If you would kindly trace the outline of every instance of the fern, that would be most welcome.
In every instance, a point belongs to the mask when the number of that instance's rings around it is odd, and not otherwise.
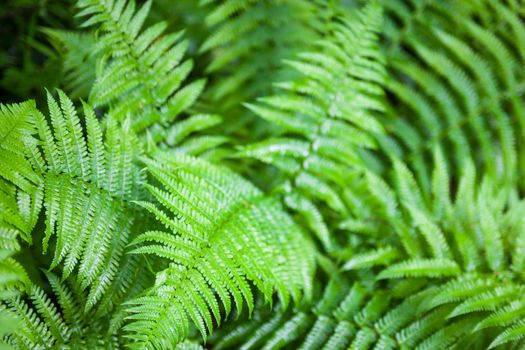
[[[166,35],[162,35],[168,24],[160,22],[140,32],[151,5],[151,1],[145,3],[139,10],[135,11],[135,1],[91,0],[77,1],[81,10],[78,16],[87,18],[82,25],[86,27],[100,23],[101,34],[99,41],[106,58],[99,61],[97,77],[90,94],[90,101],[93,106],[111,105],[114,118],[132,117],[132,128],[138,132],[156,123],[167,123],[173,121],[177,115],[189,107],[199,95],[204,85],[204,80],[196,80],[181,89],[181,83],[189,74],[193,65],[191,60],[181,61],[188,45],[187,41],[181,40],[182,32]]]
[[[506,260],[513,265],[513,252],[504,250],[503,240],[512,241],[520,237],[522,230],[521,218],[507,208],[521,211],[522,204],[513,202],[515,197],[505,188],[498,191],[486,179],[479,184],[475,177],[472,164],[465,166],[465,174],[461,179],[455,199],[444,196],[441,188],[437,196],[424,200],[411,172],[396,160],[394,181],[399,197],[394,199],[400,209],[395,218],[407,221],[406,227],[417,227],[417,239],[421,248],[421,257],[411,258],[404,247],[408,245],[398,240],[398,248],[378,249],[353,257],[342,267],[346,270],[358,270],[352,275],[370,284],[359,287],[362,293],[358,298],[352,288],[346,297],[340,276],[319,298],[313,311],[329,306],[327,314],[316,314],[314,318],[307,312],[313,308],[308,304],[295,310],[283,312],[278,316],[265,318],[254,317],[252,328],[241,323],[238,334],[236,328],[230,329],[217,344],[217,348],[316,348],[330,349],[347,348],[398,348],[431,349],[477,343],[479,347],[493,347],[521,339],[523,311],[521,297],[523,286],[519,270],[504,272]],[[340,313],[347,307],[344,301],[362,304],[369,294],[371,298],[378,297],[384,303],[371,325],[340,323]],[[449,178],[441,153],[436,150],[435,155],[437,165],[431,183],[448,185]],[[375,267],[385,263],[369,263],[368,259],[380,261],[384,253],[394,251],[388,258],[389,266],[385,268]],[[388,284],[389,301],[378,292],[384,279],[391,280]],[[439,243],[444,246],[445,259],[432,245]],[[429,240],[430,234],[442,235],[442,241]],[[508,232],[507,236],[494,235],[498,232]],[[258,329],[265,329],[264,332],[249,334]],[[488,327],[496,327],[496,332],[488,331]],[[483,231],[490,230],[490,239]],[[414,215],[416,203],[419,209]],[[257,310],[264,315],[265,309]],[[342,293],[338,297],[335,291]]]
[[[523,183],[523,61],[525,57],[525,11],[517,0],[438,1],[434,0],[255,1],[249,0],[192,1],[76,0],[74,10],[60,4],[28,6],[22,1],[10,0],[0,14],[2,88],[13,86],[5,101],[24,95],[26,102],[0,105],[0,348],[15,349],[345,349],[521,349],[525,347],[524,257],[525,253]]]
[[[474,337],[477,330],[484,329],[490,324],[504,326],[520,321],[519,317],[505,323],[504,318],[498,323],[490,323],[498,317],[512,313],[511,305],[516,305],[520,299],[522,285],[519,277],[513,278],[514,270],[508,270],[507,263],[516,266],[514,253],[505,249],[505,242],[515,241],[522,233],[521,219],[511,211],[521,210],[522,204],[505,188],[498,191],[486,177],[480,184],[476,181],[472,164],[467,164],[456,194],[455,200],[442,197],[442,187],[439,195],[426,201],[419,197],[420,191],[411,174],[404,167],[396,166],[397,186],[399,186],[399,199],[403,204],[425,242],[421,247],[428,247],[426,255],[434,258],[408,259],[392,265],[381,271],[377,278],[381,279],[412,278],[450,278],[449,282],[436,282],[430,288],[435,290],[437,294],[424,304],[421,311],[430,312],[446,305],[452,306],[446,317],[450,327],[457,327],[464,322],[468,322]],[[437,166],[432,179],[433,184],[448,184],[448,178],[441,154],[435,153]],[[439,258],[433,242],[427,235],[442,236],[441,243],[445,248],[447,259]],[[499,345],[504,339],[515,340],[520,337],[504,337],[503,333],[492,340],[492,346]],[[446,337],[444,332],[431,342],[429,348],[433,348],[440,338]],[[431,212],[438,207],[445,212],[440,218]],[[418,202],[421,209],[414,216],[414,206]],[[434,204],[437,200],[441,202],[439,207]],[[506,312],[498,311],[505,306]],[[428,346],[423,342],[420,347]],[[424,221],[425,225],[417,224]]]
[[[270,93],[273,89],[271,84],[284,78],[288,73],[281,63],[282,59],[289,58],[316,35],[316,19],[312,16],[314,12],[324,10],[314,2],[299,0],[273,2],[233,0],[213,0],[200,2],[206,12],[204,23],[208,28],[207,36],[198,50],[202,53],[210,53],[211,59],[206,69],[212,80],[208,95],[211,102],[220,101],[219,110],[226,115],[234,111],[246,112],[238,109],[242,103]]]
[[[85,98],[88,96],[96,77],[96,65],[99,58],[100,45],[97,45],[95,36],[90,33],[78,33],[70,31],[63,31],[51,29],[45,29],[44,31],[48,36],[50,41],[63,61],[63,70],[65,75],[64,90],[67,91],[72,98]]]
[[[220,325],[222,308],[227,316],[231,310],[232,298],[239,313],[245,300],[249,310],[253,310],[253,296],[248,282],[252,282],[269,300],[275,289],[285,305],[291,295],[298,301],[301,288],[308,286],[312,270],[312,252],[309,248],[301,245],[301,235],[275,202],[270,198],[266,198],[248,182],[225,170],[187,156],[158,156],[156,161],[147,161],[149,172],[163,185],[164,189],[150,187],[151,193],[172,213],[173,217],[153,204],[146,202],[140,204],[153,213],[171,232],[149,231],[140,235],[132,244],[146,243],[130,251],[135,254],[154,254],[169,261],[169,267],[157,274],[155,286],[144,295],[130,302],[131,319],[137,320],[127,327],[133,334],[132,338],[138,340],[137,348],[168,347],[186,337],[188,332],[188,320],[192,320],[204,337],[212,330],[214,321]],[[274,246],[278,251],[268,251]],[[288,257],[280,262],[279,257]]]
[[[99,124],[89,106],[85,104],[86,128],[86,138],[83,137],[79,119],[70,100],[59,90],[60,105],[49,95],[48,100],[53,133],[49,128],[42,115],[36,112],[35,125],[43,146],[35,152],[40,151],[47,164],[39,163],[44,184],[44,206],[46,210],[46,228],[42,251],[47,252],[49,239],[55,234],[54,255],[51,268],[61,265],[65,279],[78,267],[77,277],[82,289],[91,286],[86,308],[90,308],[98,300],[113,278],[119,265],[119,261],[130,235],[134,220],[138,215],[133,207],[132,201],[140,198],[140,189],[137,185],[141,180],[140,170],[135,163],[141,152],[137,139],[131,131],[128,123],[121,127],[110,121],[104,138]]]
[[[25,145],[35,143],[31,136],[31,114],[34,108],[34,103],[30,102],[26,102],[21,104],[6,105],[2,105],[0,111],[2,120],[1,129],[1,141],[3,165],[0,174],[3,179],[15,184],[18,187],[26,192],[31,192],[34,188],[40,184],[40,179],[33,171],[31,164],[24,153]]]
[[[53,292],[53,299],[37,286],[33,285],[29,288],[27,298],[18,298],[8,301],[6,310],[15,315],[20,326],[20,331],[7,337],[7,343],[16,348],[49,348],[61,346],[76,348],[119,348],[122,341],[122,335],[117,332],[111,333],[107,326],[108,319],[107,315],[98,316],[94,309],[86,313],[83,306],[88,296],[65,283],[61,283],[58,277],[50,273],[45,273]]]
[[[290,136],[269,139],[243,148],[239,156],[252,157],[273,165],[283,171],[284,176],[276,191],[281,192],[286,205],[299,213],[310,228],[317,236],[327,251],[334,250],[334,243],[324,218],[316,202],[323,203],[334,212],[342,216],[347,215],[347,209],[337,188],[344,189],[347,185],[345,177],[349,171],[356,171],[364,166],[359,149],[376,147],[372,134],[383,132],[381,125],[377,124],[374,113],[383,109],[380,100],[382,93],[380,85],[383,79],[383,69],[377,46],[377,34],[380,24],[380,8],[375,4],[371,4],[353,17],[335,17],[327,30],[329,38],[317,42],[315,51],[299,54],[297,59],[286,63],[299,72],[301,77],[293,81],[278,83],[283,92],[276,96],[261,98],[258,105],[247,104],[248,108],[264,119],[278,125]],[[353,67],[346,73],[341,74],[345,67]]]
[[[29,196],[18,191],[15,186],[11,185],[3,179],[0,179],[0,209],[2,213],[0,217],[0,303],[6,300],[16,297],[30,286],[30,280],[25,268],[13,257],[22,247],[18,241],[19,235],[26,241],[31,241],[30,231],[35,223],[34,210],[34,202],[32,203]],[[6,342],[2,340],[7,334],[19,330],[20,326],[17,320],[16,314],[9,312],[0,304],[0,310],[2,310],[0,318],[0,347],[7,347]],[[6,155],[9,154],[7,150],[16,151],[13,147],[15,140],[3,133],[4,142],[2,146],[6,151]],[[10,131],[15,133],[18,131],[15,127]],[[2,118],[11,118],[3,114]],[[17,159],[24,161],[23,157]],[[8,124],[14,121],[8,120]],[[15,200],[18,193],[18,201]]]
[[[396,139],[398,154],[415,167],[418,180],[428,189],[429,170],[424,160],[436,144],[448,145],[453,151],[449,160],[452,168],[461,167],[464,158],[479,159],[480,164],[492,178],[501,180],[505,184],[512,184],[522,167],[522,160],[516,152],[515,143],[519,150],[523,130],[522,84],[523,78],[518,67],[523,60],[523,49],[519,39],[525,34],[519,14],[513,11],[509,3],[493,1],[482,1],[478,5],[458,3],[451,1],[384,1],[388,26],[384,33],[389,36],[388,53],[389,68],[393,77],[403,77],[390,79],[387,88],[393,98],[388,119]],[[476,17],[484,15],[482,23],[476,23]],[[408,116],[400,120],[399,114]]]
[[[140,147],[127,126],[120,128],[113,122],[108,127],[105,147],[100,126],[89,106],[85,105],[87,136],[85,137],[78,117],[71,101],[59,90],[60,105],[48,94],[52,132],[43,115],[30,103],[25,106],[29,109],[18,116],[25,123],[14,124],[9,113],[1,119],[4,130],[12,129],[5,137],[6,150],[5,156],[21,165],[11,169],[19,169],[16,174],[6,174],[5,178],[18,187],[20,201],[28,218],[25,222],[18,223],[18,227],[29,236],[24,238],[31,243],[31,231],[41,208],[45,207],[46,227],[43,242],[43,253],[47,251],[51,237],[55,236],[52,269],[62,263],[64,279],[78,267],[77,277],[82,289],[92,286],[86,308],[90,308],[102,295],[115,274],[124,248],[131,231],[131,224],[136,214],[132,207],[131,201],[138,198],[140,190],[136,185],[141,179],[140,171],[132,162],[140,153]],[[4,218],[9,224],[17,224],[14,215]],[[31,185],[25,178],[32,180]]]
[[[341,276],[333,276],[319,296],[314,306],[303,305],[294,310],[286,310],[274,315],[265,316],[269,310],[263,306],[257,309],[259,313],[254,316],[252,321],[241,320],[238,328],[226,329],[224,335],[215,337],[214,348],[221,349],[235,348],[240,349],[275,349],[286,348],[309,349],[365,349],[374,347],[392,349],[404,343],[408,345],[412,337],[419,340],[427,338],[424,327],[441,326],[446,313],[442,311],[418,320],[419,313],[417,309],[429,294],[425,292],[410,296],[404,295],[407,300],[393,308],[389,309],[392,298],[383,291],[376,290],[373,296],[370,288],[359,283],[348,285]]]

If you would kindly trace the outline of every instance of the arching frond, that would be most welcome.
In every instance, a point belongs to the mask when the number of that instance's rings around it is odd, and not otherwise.
[[[130,319],[134,321],[126,327],[130,337],[139,341],[135,346],[139,348],[171,348],[188,336],[189,320],[196,326],[204,337],[230,312],[233,302],[240,313],[245,302],[249,310],[253,310],[253,298],[250,283],[254,284],[270,300],[275,290],[285,306],[291,295],[297,302],[303,289],[306,297],[310,294],[313,252],[307,242],[303,240],[300,232],[274,199],[266,197],[251,184],[234,173],[201,160],[184,155],[157,155],[155,160],[146,160],[149,172],[162,184],[162,188],[149,186],[150,191],[165,209],[148,202],[140,204],[152,212],[168,231],[149,231],[138,236],[132,243],[137,246],[131,253],[138,254],[152,254],[169,261],[169,267],[157,273],[155,286],[144,294],[129,303]]]
[[[65,75],[64,90],[73,98],[87,98],[89,94],[96,77],[96,66],[97,62],[100,58],[101,45],[97,44],[94,33],[80,33],[69,31],[50,29],[43,29],[44,33],[48,35],[50,41],[63,61],[63,70]]]
[[[282,60],[293,57],[294,53],[304,48],[312,39],[317,37],[316,28],[322,24],[316,22],[315,15],[320,15],[324,9],[314,1],[294,0],[288,1],[264,2],[237,0],[214,0],[201,2],[206,14],[204,21],[208,29],[208,36],[200,47],[200,53],[210,53],[211,60],[207,67],[207,73],[211,76],[210,89],[208,93],[210,101],[220,101],[218,106],[225,115],[244,113],[239,108],[243,102],[250,101],[257,97],[269,95],[273,90],[272,84],[285,78],[290,72],[282,65]],[[230,122],[242,127],[242,124],[232,118]],[[232,128],[232,132],[241,132]]]
[[[403,294],[404,300],[395,298],[374,286],[370,288],[357,283],[349,286],[339,276],[330,280],[319,296],[314,305],[305,305],[271,314],[265,306],[259,306],[251,320],[242,319],[220,331],[210,341],[214,349],[327,349],[414,349],[419,345],[422,349],[431,344],[442,343],[453,343],[460,336],[469,334],[470,329],[455,327],[455,332],[445,333],[438,331],[446,323],[445,318],[450,308],[442,308],[426,314],[418,309],[426,299],[434,295],[431,289],[413,295]],[[397,301],[397,306],[390,306]]]
[[[32,137],[33,130],[32,123],[32,118],[35,107],[35,103],[30,101],[19,104],[5,105],[0,105],[0,148],[2,152],[2,165],[0,168],[0,177],[14,184],[27,193],[31,193],[40,185],[41,181],[32,168],[26,152],[26,145],[34,145],[35,141]]]
[[[275,166],[283,172],[283,179],[278,188],[287,206],[300,214],[306,223],[328,251],[334,250],[334,243],[321,210],[318,206],[321,202],[334,213],[343,216],[348,213],[340,191],[346,187],[348,173],[364,166],[359,149],[376,147],[372,134],[382,133],[382,127],[377,122],[373,114],[383,109],[380,99],[382,94],[381,85],[384,75],[381,57],[377,47],[377,35],[381,22],[381,11],[377,4],[373,3],[351,15],[333,19],[324,39],[316,43],[315,51],[300,53],[297,59],[286,62],[300,74],[297,79],[277,84],[281,90],[277,96],[259,98],[260,104],[247,104],[248,108],[262,118],[281,127],[289,136],[269,139],[244,147],[238,155],[246,157],[252,157]]]
[[[387,0],[382,2],[385,7],[385,27],[387,62],[390,78],[387,85],[390,106],[385,124],[391,128],[398,147],[397,156],[402,157],[415,171],[416,177],[426,191],[430,189],[430,169],[427,157],[437,144],[451,150],[445,159],[455,174],[466,158],[475,159],[477,167],[484,170],[488,175],[504,184],[511,184],[523,170],[523,159],[515,150],[520,148],[523,137],[523,82],[525,77],[519,67],[523,65],[525,57],[521,42],[525,35],[525,25],[518,11],[513,10],[512,2],[496,1],[462,2],[444,1]],[[390,146],[388,152],[394,152]]]
[[[43,251],[47,251],[51,239],[54,255],[51,268],[61,266],[65,278],[77,269],[77,277],[83,289],[90,286],[90,294],[85,308],[91,308],[101,297],[115,275],[134,220],[138,215],[131,201],[140,198],[140,183],[142,176],[136,162],[141,153],[141,148],[128,123],[121,126],[109,120],[106,132],[102,133],[101,127],[90,107],[85,104],[85,131],[82,126],[72,102],[59,90],[59,104],[52,96],[47,95],[52,129],[44,116],[30,103],[5,107],[5,117],[1,120],[5,134],[3,138],[5,146],[6,166],[12,161],[18,163],[17,167],[11,167],[11,173],[6,173],[4,178],[9,181],[2,192],[2,206],[6,212],[2,218],[6,223],[23,232],[26,241],[31,242],[30,232],[36,222],[43,202],[46,229],[43,241]],[[25,219],[15,217],[19,210]]]
[[[18,325],[18,329],[9,331],[5,337],[6,343],[16,349],[23,348],[55,348],[59,347],[78,348],[106,348],[117,349],[121,348],[122,333],[112,332],[107,326],[110,319],[107,314],[97,315],[94,309],[86,313],[83,303],[85,303],[88,295],[69,287],[66,283],[62,283],[59,278],[51,273],[45,273],[53,293],[52,297],[34,284],[29,287],[26,295],[12,299],[0,305],[1,312],[14,318],[13,322]]]
[[[390,258],[394,260],[375,277],[381,279],[395,279],[401,283],[411,283],[418,289],[431,293],[419,307],[421,313],[440,313],[439,332],[437,323],[429,323],[429,330],[438,331],[425,340],[419,338],[418,342],[411,342],[410,348],[430,349],[459,344],[463,341],[478,339],[478,345],[487,347],[520,340],[523,333],[520,327],[522,319],[521,295],[524,285],[518,272],[512,272],[507,268],[517,257],[512,250],[506,249],[506,242],[513,242],[523,234],[522,216],[524,207],[522,201],[506,188],[498,189],[490,178],[477,181],[473,165],[469,162],[463,167],[464,171],[454,194],[445,193],[450,187],[449,178],[443,162],[442,154],[437,149],[434,153],[436,167],[431,180],[433,192],[423,197],[424,190],[414,179],[411,171],[398,160],[394,160],[394,182],[397,188],[391,191],[398,194],[397,198],[390,198],[390,201],[399,201],[389,206],[405,208],[390,219],[395,226],[396,220],[407,220],[406,226],[416,226],[423,240],[421,244],[423,257],[412,258],[409,246],[402,241],[405,237],[399,236],[400,255]],[[493,333],[485,331],[488,327],[503,327]],[[422,325],[415,324],[413,330],[421,330]]]
[[[95,107],[109,104],[111,116],[121,121],[131,117],[131,128],[137,133],[156,123],[170,123],[182,112],[192,105],[204,87],[204,80],[197,80],[183,86],[182,82],[188,77],[193,65],[192,60],[183,60],[188,44],[187,40],[182,40],[183,32],[164,34],[168,23],[160,22],[141,31],[144,22],[151,6],[151,1],[148,1],[136,10],[135,1],[93,0],[80,0],[76,3],[81,10],[78,16],[85,18],[83,26],[88,27],[94,25],[100,26],[100,35],[97,41],[107,59],[98,61],[96,81],[90,93],[89,101]]]

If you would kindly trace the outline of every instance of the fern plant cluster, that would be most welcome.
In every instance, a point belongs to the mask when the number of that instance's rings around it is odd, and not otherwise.
[[[44,26],[20,22],[13,32],[31,30],[31,46],[53,71],[52,78],[19,83],[0,107],[0,348],[5,349],[420,349],[525,349],[525,203],[522,178],[525,173],[525,4],[519,0],[329,0],[147,0],[75,0],[62,6],[39,4],[48,10]],[[54,18],[67,18],[66,25],[54,25]]]

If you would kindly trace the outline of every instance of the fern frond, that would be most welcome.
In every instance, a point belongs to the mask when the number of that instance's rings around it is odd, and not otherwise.
[[[343,270],[347,270],[367,268],[378,265],[387,265],[393,260],[397,257],[398,253],[396,249],[392,247],[388,247],[379,248],[372,251],[354,255],[351,259],[344,264],[342,268]]]
[[[250,320],[242,319],[220,331],[209,340],[215,349],[285,349],[289,348],[302,349],[366,349],[370,348],[389,349],[415,348],[416,345],[429,340],[439,326],[445,323],[446,309],[429,315],[423,315],[418,309],[426,297],[432,296],[432,290],[427,290],[405,297],[404,301],[394,306],[395,299],[391,299],[388,292],[378,291],[378,286],[366,287],[357,283],[350,286],[340,277],[335,276],[331,279],[318,297],[314,305],[306,304],[298,306],[294,309],[283,310],[272,314],[263,304],[256,308],[254,317]],[[462,334],[468,334],[467,328]]]
[[[40,185],[41,181],[33,170],[31,162],[27,159],[29,154],[25,152],[27,145],[34,145],[35,141],[31,136],[34,131],[31,124],[31,120],[35,106],[35,102],[29,101],[21,104],[4,105],[0,105],[0,146],[2,153],[2,165],[0,168],[0,177],[14,184],[25,192],[30,193],[34,192],[36,187]]]
[[[329,234],[326,222],[318,206],[320,202],[337,214],[344,216],[348,211],[339,190],[346,187],[346,173],[364,166],[359,153],[360,148],[374,147],[375,143],[371,134],[383,132],[373,114],[383,109],[381,102],[383,73],[382,59],[377,49],[377,33],[380,25],[381,11],[377,4],[371,4],[352,15],[334,19],[330,24],[326,39],[316,42],[316,51],[299,54],[296,60],[287,61],[288,65],[295,69],[299,75],[297,79],[277,84],[282,92],[278,95],[259,99],[260,104],[245,104],[249,109],[262,118],[281,127],[290,137],[273,138],[244,147],[238,156],[251,157],[275,166],[283,172],[283,178],[278,189],[283,195],[285,203],[304,217],[306,223],[317,236],[327,251],[335,250],[333,239]]]
[[[457,275],[461,272],[455,261],[444,259],[414,259],[395,264],[382,271],[378,276],[378,279],[384,279],[404,277],[428,277],[432,278],[436,277],[453,276]]]
[[[65,279],[78,267],[77,277],[83,288],[92,287],[86,307],[90,308],[99,299],[113,278],[129,236],[136,212],[131,201],[140,198],[139,182],[143,179],[136,162],[141,152],[139,143],[127,124],[121,127],[114,122],[109,121],[104,140],[99,123],[90,107],[85,104],[86,137],[73,104],[60,90],[58,104],[50,94],[48,100],[52,130],[42,114],[32,105],[29,134],[25,137],[20,136],[19,141],[26,141],[15,151],[22,157],[20,163],[30,165],[40,187],[38,191],[32,190],[32,196],[19,195],[29,218],[24,228],[31,229],[43,203],[46,215],[46,227],[42,250],[47,251],[51,237],[57,237],[53,242],[54,254],[51,268],[61,265]],[[21,182],[22,190],[27,186]],[[16,186],[21,183],[15,180]],[[30,135],[36,132],[37,136]]]
[[[199,115],[194,115],[176,124],[170,128],[166,132],[167,134],[165,138],[165,142],[170,146],[178,145],[186,138],[191,134],[217,125],[221,123],[222,119],[219,115],[209,114],[197,114]]]
[[[183,155],[158,155],[155,160],[146,160],[150,173],[162,184],[163,188],[149,186],[150,191],[166,209],[162,209],[153,204],[144,202],[143,206],[155,215],[168,231],[149,231],[138,236],[132,243],[137,246],[131,253],[156,255],[170,263],[169,267],[157,274],[155,286],[143,295],[129,302],[130,318],[133,322],[126,326],[130,337],[140,340],[136,347],[160,347],[171,348],[187,337],[190,319],[199,330],[204,338],[224,316],[230,314],[232,298],[239,313],[245,301],[251,313],[253,306],[253,296],[249,283],[252,282],[269,299],[276,290],[285,306],[291,296],[298,301],[301,289],[305,288],[305,294],[308,298],[312,271],[312,250],[302,239],[301,233],[273,199],[266,197],[250,183],[231,172],[198,159]]]
[[[403,202],[405,215],[395,214],[390,219],[393,225],[399,220],[408,220],[407,226],[417,225],[426,241],[425,258],[412,258],[409,249],[400,252],[407,258],[395,258],[394,263],[379,273],[376,279],[398,279],[415,282],[423,277],[428,279],[422,286],[434,294],[418,306],[421,313],[439,313],[435,323],[429,319],[429,336],[431,330],[444,329],[426,339],[411,343],[411,348],[431,349],[446,344],[456,344],[460,338],[467,343],[480,335],[480,331],[489,327],[516,327],[522,318],[520,304],[523,286],[521,278],[511,272],[506,272],[506,262],[515,258],[505,245],[510,238],[522,235],[521,214],[523,210],[520,204],[522,200],[517,198],[505,187],[498,189],[494,182],[488,178],[478,181],[472,163],[467,162],[454,195],[441,192],[451,187],[441,153],[437,150],[434,154],[436,165],[432,178],[433,192],[427,193],[416,182],[407,167],[394,158],[394,169],[398,198],[390,198],[392,208],[400,207]],[[442,250],[448,258],[436,258],[435,240],[438,236],[444,244]],[[488,345],[496,338],[486,334],[478,343]],[[465,337],[465,330],[472,333],[472,337]],[[422,325],[418,325],[413,329],[421,329]],[[518,336],[510,340],[522,339]],[[407,246],[399,241],[400,246]]]
[[[514,299],[523,292],[522,288],[517,287],[513,285],[503,286],[490,291],[484,292],[469,298],[454,309],[448,317],[454,317],[468,313],[471,313],[477,311],[483,311],[494,310],[508,301]]]
[[[94,310],[87,312],[82,304],[86,302],[88,295],[68,286],[64,283],[60,282],[59,278],[51,273],[45,272],[46,276],[53,291],[53,295],[49,296],[40,288],[35,285],[31,285],[27,292],[27,296],[12,299],[0,305],[0,309],[8,315],[14,318],[13,322],[18,323],[19,328],[9,331],[5,338],[7,344],[15,348],[51,348],[60,347],[83,348],[120,348],[121,333],[108,331],[107,326],[108,319],[106,313],[99,318]]]
[[[216,0],[203,3],[203,8],[206,12],[205,24],[208,28],[208,36],[199,48],[200,53],[210,53],[211,61],[207,67],[207,72],[211,77],[209,97],[213,101],[221,101],[218,107],[226,115],[244,113],[238,109],[243,102],[250,101],[257,97],[269,95],[273,90],[272,83],[281,80],[288,75],[287,69],[283,67],[282,60],[288,58],[308,44],[309,40],[318,36],[316,32],[317,26],[313,15],[325,10],[315,2],[299,0],[266,3],[237,0]]]
[[[68,225],[72,228],[92,229],[92,234],[97,235],[99,239],[86,240],[90,245],[108,241],[102,238],[106,234],[110,225],[116,228],[112,231],[127,230],[128,220],[113,214],[122,211],[117,200],[133,198],[138,194],[134,184],[140,179],[139,171],[132,163],[139,155],[140,151],[133,135],[125,125],[120,131],[115,124],[109,125],[106,135],[106,151],[102,141],[102,135],[97,121],[89,106],[85,105],[86,121],[88,132],[87,141],[82,135],[78,118],[72,104],[63,93],[59,92],[61,105],[56,104],[52,97],[49,97],[50,112],[54,131],[53,136],[41,116],[37,120],[40,137],[44,143],[43,149],[46,159],[53,159],[53,163],[49,161],[49,172],[46,176],[46,195],[44,200],[47,211],[47,227],[46,242],[55,229],[64,235],[58,238],[55,265],[64,257],[63,248],[69,249],[73,240],[81,250],[85,243],[76,241],[74,233],[63,225]],[[94,258],[91,253],[96,251],[86,251],[69,254],[69,261],[73,267],[77,259],[77,253],[96,262],[100,258]],[[87,264],[82,271],[96,271],[93,265]],[[67,205],[72,201],[78,204],[74,206]],[[81,220],[72,226],[72,220]],[[86,238],[92,235],[84,232]],[[100,252],[100,247],[92,247]],[[89,213],[83,216],[79,213]],[[57,218],[58,212],[62,217]]]
[[[486,279],[479,276],[473,276],[467,275],[450,281],[441,287],[443,289],[427,302],[430,309],[448,303],[461,301],[462,299],[479,294],[494,286],[494,281],[491,279]]]
[[[522,319],[521,321],[507,329],[497,336],[495,340],[491,343],[489,349],[491,349],[500,345],[510,342],[522,339],[525,337],[525,320]]]
[[[516,180],[516,174],[523,170],[523,158],[516,152],[523,139],[523,108],[521,100],[523,95],[523,76],[518,67],[522,65],[524,57],[521,43],[509,37],[523,38],[525,25],[509,2],[482,1],[477,4],[448,1],[415,1],[395,0],[382,2],[385,7],[388,39],[386,45],[388,67],[391,78],[387,85],[390,98],[389,118],[385,122],[390,125],[400,148],[397,156],[403,158],[416,172],[416,177],[425,190],[429,189],[429,166],[425,159],[436,145],[453,149],[447,159],[450,170],[459,169],[465,158],[476,159],[476,166],[484,170],[493,179],[508,185]],[[480,16],[484,18],[482,23],[476,21]]]
[[[73,98],[87,98],[89,94],[96,77],[96,66],[97,62],[100,58],[100,48],[93,33],[79,33],[70,31],[58,30],[46,28],[42,31],[48,36],[50,41],[63,61],[63,69],[65,77],[64,88],[67,93]]]
[[[496,311],[479,323],[476,327],[476,331],[484,329],[489,327],[506,326],[515,322],[522,318],[525,312],[525,308],[522,300],[517,300],[512,302],[506,306]]]
[[[101,32],[98,43],[107,59],[98,62],[96,82],[91,91],[89,101],[95,107],[110,104],[110,114],[116,119],[121,120],[132,117],[132,130],[139,132],[156,123],[170,123],[182,112],[192,105],[204,87],[204,80],[197,80],[184,86],[182,84],[189,74],[193,65],[191,60],[182,61],[188,45],[188,40],[181,40],[183,33],[163,34],[168,24],[162,21],[141,31],[144,22],[151,6],[150,0],[135,11],[135,1],[93,0],[78,0],[77,5],[81,10],[78,16],[84,17],[83,27],[99,25]]]

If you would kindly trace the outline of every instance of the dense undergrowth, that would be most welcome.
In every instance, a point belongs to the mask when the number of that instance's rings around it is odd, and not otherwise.
[[[3,103],[0,108],[0,349],[9,349],[449,349],[525,349],[525,203],[522,180],[525,170],[525,4],[520,0],[176,0],[78,0],[74,1],[8,0],[0,4],[0,89]]]

